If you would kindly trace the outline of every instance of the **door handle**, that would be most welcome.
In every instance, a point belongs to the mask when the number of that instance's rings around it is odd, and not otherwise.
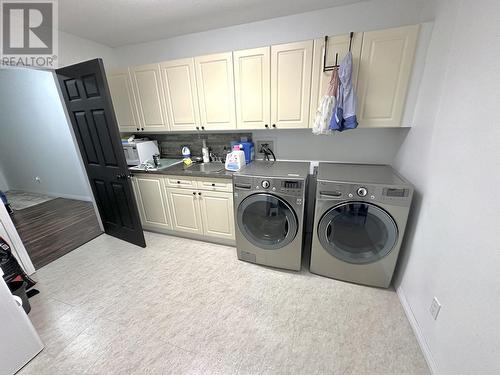
[[[321,196],[333,198],[337,197],[341,197],[342,195],[342,193],[337,191],[321,191],[319,192],[320,196]]]
[[[233,186],[237,189],[249,190],[251,189],[251,185],[247,184],[239,184],[237,183]]]

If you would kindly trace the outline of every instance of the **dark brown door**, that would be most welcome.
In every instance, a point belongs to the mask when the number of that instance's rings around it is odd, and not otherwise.
[[[146,246],[136,202],[132,189],[129,173],[121,144],[120,136],[102,61],[101,59],[96,59],[61,68],[56,70],[58,80],[72,125],[86,169],[92,189],[106,233],[142,247]]]

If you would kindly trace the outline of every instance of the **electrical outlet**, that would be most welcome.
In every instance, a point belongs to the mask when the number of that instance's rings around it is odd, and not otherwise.
[[[275,146],[275,141],[270,139],[267,139],[263,140],[256,140],[255,143],[255,150],[256,158],[258,159],[262,159],[264,158],[264,154],[260,152],[261,150],[262,144],[268,144],[268,147],[274,152],[275,156],[277,152]]]
[[[434,297],[431,304],[430,309],[431,316],[435,319],[433,320],[437,320],[441,307],[441,305],[437,298],[438,297]]]

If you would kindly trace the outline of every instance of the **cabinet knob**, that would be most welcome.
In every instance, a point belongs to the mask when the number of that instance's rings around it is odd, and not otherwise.
[[[197,194],[201,196],[203,194],[201,192],[197,192],[199,193]]]
[[[211,187],[215,187],[216,186],[215,183],[210,184],[213,186]]]
[[[177,181],[177,184],[180,184],[180,181]]]
[[[276,124],[272,124],[272,127],[275,128],[276,128]]]
[[[144,128],[141,128],[142,131],[144,131]]]
[[[196,195],[196,192],[191,193],[194,195]]]
[[[199,127],[197,125],[196,130],[199,130]]]
[[[141,128],[136,128],[137,131],[141,130],[139,129]]]
[[[204,126],[202,126],[201,129],[204,130],[205,130]]]
[[[269,128],[269,125],[267,124],[265,124],[265,128]]]

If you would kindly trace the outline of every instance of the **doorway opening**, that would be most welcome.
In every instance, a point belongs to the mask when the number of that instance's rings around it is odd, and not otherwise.
[[[67,119],[54,76],[52,72],[28,69],[1,69],[0,74],[0,189],[2,193],[2,200],[10,214],[10,217],[35,268],[38,269],[68,253],[103,233],[91,192]]]

